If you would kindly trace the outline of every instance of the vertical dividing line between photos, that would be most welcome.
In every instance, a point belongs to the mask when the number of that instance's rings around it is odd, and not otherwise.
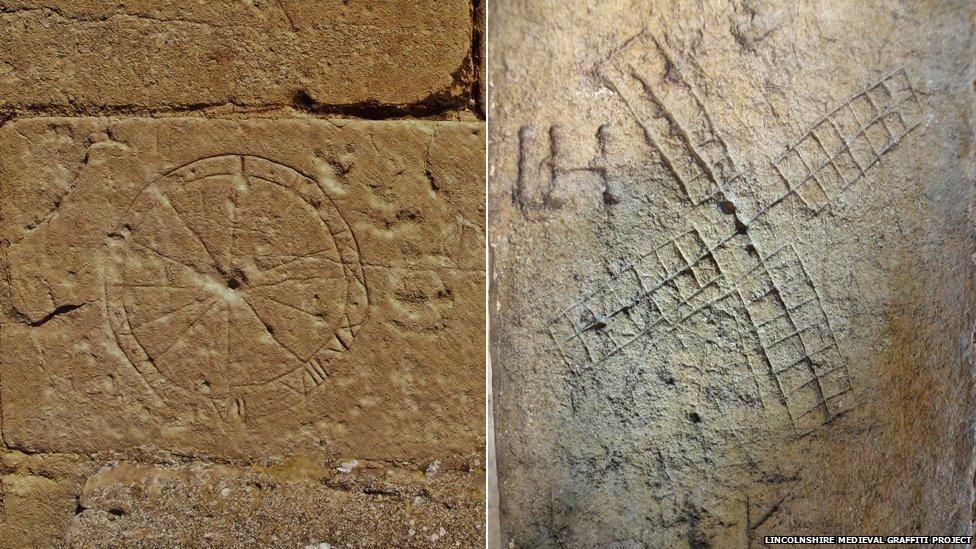
[[[489,186],[490,162],[488,153],[491,121],[490,116],[491,96],[489,59],[490,33],[488,0],[474,0],[483,4],[475,9],[480,8],[484,15],[481,36],[483,57],[482,61],[485,67],[483,75],[484,99],[483,109],[485,120],[484,194],[485,198],[485,318],[485,439],[486,443],[485,454],[486,463],[485,488],[485,533],[486,547],[490,549],[502,548],[499,509],[498,481],[495,445],[495,429],[493,409],[493,383],[492,378],[490,313],[491,275],[490,239]]]

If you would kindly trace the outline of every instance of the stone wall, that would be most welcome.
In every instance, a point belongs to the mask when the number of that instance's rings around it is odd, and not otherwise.
[[[747,547],[772,534],[967,534],[972,531],[973,479],[973,106],[972,3],[960,1],[799,2],[738,0],[573,2],[502,0],[489,4],[491,339],[503,539],[517,546],[630,547]]]
[[[2,0],[0,8],[0,232],[3,253],[0,323],[0,547],[291,547],[484,546],[484,199],[483,44],[476,6],[467,1],[320,1],[120,2]]]

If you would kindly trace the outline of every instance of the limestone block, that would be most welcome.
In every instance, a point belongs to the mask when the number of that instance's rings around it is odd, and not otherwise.
[[[25,454],[10,450],[0,455],[0,548],[47,547],[95,548],[100,547],[216,547],[239,546],[284,547],[483,547],[484,470],[480,458],[387,462],[374,460],[305,455],[252,464],[193,460],[159,451],[140,451],[125,455],[109,452],[86,456],[58,454]]]
[[[484,371],[483,124],[459,123],[266,120],[44,118],[12,121],[0,129],[0,180],[5,282],[0,350],[3,439],[11,450],[84,454],[149,447],[187,455],[250,459],[314,452],[384,460],[412,460],[477,453],[483,448]]]
[[[468,468],[449,470],[430,467],[425,471],[366,462],[330,468],[311,460],[297,459],[273,466],[236,467],[206,463],[151,465],[128,462],[106,466],[86,479],[78,500],[78,508],[63,536],[67,547],[117,547],[146,546],[216,547],[239,546],[282,547],[483,547],[483,476],[472,474]]]
[[[16,549],[24,547],[55,547],[59,545],[77,507],[77,495],[87,474],[92,472],[89,464],[75,456],[53,454],[43,455],[28,455],[18,452],[5,452],[0,455],[0,549]]]
[[[372,108],[418,105],[422,108],[465,107],[473,80],[471,4],[463,0],[384,1],[294,0],[240,2],[228,0],[202,2],[138,0],[116,3],[70,0],[3,0],[0,7],[0,110],[46,109],[50,113],[95,113],[107,110],[176,109],[228,104],[247,107],[289,104],[304,108],[321,104],[359,108],[364,115]]]
[[[973,56],[971,3],[724,1],[559,2],[511,0],[489,4],[490,139],[489,144],[492,353],[503,541],[518,546],[750,546],[769,534],[966,534],[972,531],[973,487],[972,380],[973,304]]]

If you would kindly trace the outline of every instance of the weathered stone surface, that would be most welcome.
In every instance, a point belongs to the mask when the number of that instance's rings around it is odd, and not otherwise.
[[[966,534],[972,530],[973,486],[972,388],[973,292],[972,230],[973,132],[972,6],[966,2],[580,2],[510,1],[489,5],[490,158],[492,359],[504,542],[522,546],[748,546],[768,534]]]
[[[16,451],[3,453],[0,473],[4,510],[0,523],[1,548],[44,547],[226,547],[230,546],[303,547],[326,543],[334,547],[476,547],[484,545],[483,526],[484,470],[479,459],[392,463],[366,460],[340,460],[306,455],[266,463],[236,464],[189,461],[162,452],[130,454],[125,460],[108,453],[87,457],[54,454],[29,456]]]
[[[467,547],[484,545],[484,128],[479,79],[484,75],[476,1],[386,0],[163,0],[0,0],[0,547]]]
[[[11,466],[0,472],[6,512],[0,535],[18,546],[194,546],[245,543],[287,547],[323,542],[368,546],[413,545],[473,546],[483,539],[484,355],[484,274],[483,123],[271,120],[40,118],[11,121],[0,130],[0,207],[5,271],[0,349],[3,457],[61,455],[83,463],[64,479]],[[352,468],[366,476],[346,487]],[[255,463],[280,464],[262,470]]]
[[[487,109],[487,47],[486,18],[486,0],[481,0],[477,2],[477,44],[480,49],[480,54],[478,58],[478,96],[480,108],[483,116]]]
[[[42,108],[54,112],[91,112],[119,106],[130,109],[184,108],[231,103],[242,106],[293,104],[303,108],[317,104],[360,108],[415,105],[422,113],[448,107],[467,108],[475,69],[472,65],[472,6],[464,0],[405,2],[399,0],[369,1],[234,1],[200,2],[139,0],[116,3],[69,0],[3,0],[0,7],[0,111]]]
[[[483,475],[471,473],[482,466],[473,463],[472,470],[440,470],[438,462],[423,470],[368,463],[347,464],[329,468],[308,460],[293,460],[273,466],[237,467],[210,464],[146,465],[135,463],[109,464],[87,479],[78,498],[79,509],[68,528],[64,543],[69,547],[120,547],[143,546],[219,547],[236,546],[287,547],[319,547],[324,543],[332,547],[477,547],[483,545]]]
[[[0,518],[0,548],[9,549],[28,547],[55,547],[59,545],[77,507],[77,495],[84,480],[85,471],[92,472],[91,467],[77,456],[56,455],[43,455],[31,456],[16,452],[1,452],[0,457],[0,500],[2,507]]]
[[[2,202],[8,294],[0,345],[4,439],[9,447],[27,451],[84,453],[149,445],[180,453],[252,458],[315,449],[380,459],[414,459],[474,452],[483,447],[483,202],[481,196],[482,130],[480,124],[112,119],[28,119],[7,124],[0,135]]]

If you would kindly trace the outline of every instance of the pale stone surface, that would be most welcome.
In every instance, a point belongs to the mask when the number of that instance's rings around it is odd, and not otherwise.
[[[130,463],[106,466],[87,479],[78,498],[79,508],[64,538],[68,547],[126,547],[137,546],[170,547],[217,547],[240,546],[271,547],[303,547],[325,543],[333,547],[476,547],[483,545],[482,520],[483,476],[471,473],[481,467],[477,463],[459,470],[424,469],[359,462],[352,471],[301,460],[295,460],[271,467],[232,467],[211,464],[149,465]]]
[[[973,479],[972,400],[973,279],[972,238],[973,125],[972,8],[968,2],[563,2],[505,0],[489,5],[490,164],[492,353],[503,541],[518,546],[748,546],[768,534],[966,534],[972,530]]]
[[[391,546],[423,538],[421,545],[472,546],[482,539],[484,416],[484,127],[483,123],[325,120],[221,120],[183,117],[162,119],[41,118],[10,121],[0,129],[0,204],[4,278],[0,350],[3,454],[62,455],[84,462],[69,482],[15,468],[0,472],[5,505],[16,505],[0,529],[19,544],[50,546],[53,539],[78,547],[128,545],[142,538],[154,546],[254,543],[281,547],[331,539],[360,546]],[[297,468],[283,485],[269,488],[253,469],[255,463],[277,464],[290,456],[305,456],[315,467]],[[366,472],[382,481],[342,488],[324,480],[323,471]],[[130,492],[132,484],[173,485],[162,494]],[[225,500],[203,498],[225,483],[236,496]],[[118,474],[89,475],[114,462],[131,463]],[[126,500],[125,517],[115,516],[112,497]],[[213,518],[196,525],[194,508]],[[427,487],[439,469],[447,474]],[[223,532],[208,543],[207,532]]]
[[[38,119],[12,122],[1,130],[4,235],[6,242],[10,311],[2,333],[4,437],[9,446],[32,451],[87,452],[149,443],[180,451],[251,457],[320,446],[385,459],[467,451],[480,447],[482,389],[481,320],[483,237],[478,160],[483,136],[478,124],[174,120]]]
[[[85,471],[94,472],[91,467],[87,467],[79,456],[49,455],[28,456],[21,452],[0,452],[0,500],[3,504],[0,519],[0,548],[9,549],[28,547],[54,547],[59,545],[76,509],[78,492],[83,482]]]
[[[316,105],[354,108],[366,115],[372,107],[409,106],[423,115],[445,108],[466,108],[475,71],[472,61],[472,6],[465,0],[384,1],[306,0],[189,2],[140,0],[111,3],[83,0],[2,0],[0,10],[0,111],[42,108],[52,112],[87,113],[107,108],[183,108],[230,103],[245,107],[294,103],[303,108]]]
[[[53,454],[33,456],[7,451],[0,466],[0,480],[5,507],[0,523],[0,548],[47,547],[303,547],[327,543],[334,547],[472,547],[483,546],[483,468],[477,460],[387,463],[365,460],[338,462],[324,458],[296,457],[274,464],[235,465],[193,461],[157,453],[129,455],[138,461],[117,460],[106,454],[91,458]]]

